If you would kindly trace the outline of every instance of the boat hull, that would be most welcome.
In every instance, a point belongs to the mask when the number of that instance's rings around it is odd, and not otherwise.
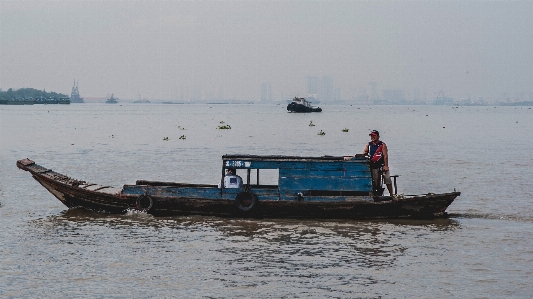
[[[227,217],[280,218],[343,219],[398,218],[410,217],[419,218],[432,218],[446,216],[446,209],[461,192],[455,192],[440,194],[428,194],[398,199],[390,197],[375,197],[363,196],[335,197],[326,201],[282,200],[263,199],[258,189],[256,203],[251,210],[244,210],[238,207],[236,199],[231,193],[226,194],[215,185],[197,185],[175,184],[176,186],[166,185],[162,183],[149,183],[134,185],[126,185],[121,189],[108,186],[104,186],[74,179],[45,168],[28,159],[17,161],[17,165],[20,169],[30,172],[39,183],[69,208],[82,208],[105,213],[125,213],[129,210],[142,210],[155,216],[196,215]],[[149,204],[142,204],[141,200],[149,199]]]
[[[75,208],[80,207],[98,212],[120,214],[124,213],[132,207],[135,207],[135,197],[124,197],[119,194],[109,194],[101,192],[95,192],[75,187],[69,186],[63,183],[48,179],[42,176],[38,176],[34,175],[33,177],[46,189],[66,206],[69,208]]]
[[[309,202],[285,201],[259,200],[257,204],[252,211],[244,212],[236,208],[234,200],[214,200],[210,199],[157,197],[153,196],[153,207],[147,212],[156,216],[189,215],[197,215],[227,217],[279,218],[295,219],[299,218],[316,219],[366,219],[389,218],[422,218],[427,219],[446,216],[446,209],[458,195],[457,193],[448,193],[435,195],[423,196],[402,200],[388,200],[377,202],[372,201],[350,202]]]
[[[320,112],[323,110],[319,107],[309,107],[296,103],[290,103],[289,105],[288,103],[287,109],[289,112],[300,113]]]

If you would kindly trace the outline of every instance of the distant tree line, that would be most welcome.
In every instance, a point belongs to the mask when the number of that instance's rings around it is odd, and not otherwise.
[[[19,98],[27,98],[31,97],[35,99],[38,98],[65,98],[69,96],[60,93],[52,92],[47,92],[44,90],[39,90],[32,88],[21,88],[14,91],[11,88],[6,91],[0,91],[0,100],[9,100]]]

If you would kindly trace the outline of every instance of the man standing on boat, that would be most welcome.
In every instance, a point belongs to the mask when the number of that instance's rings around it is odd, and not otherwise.
[[[373,189],[377,188],[381,186],[381,175],[383,175],[384,180],[390,195],[393,196],[392,185],[388,163],[388,150],[386,145],[383,141],[379,140],[380,136],[378,130],[374,130],[369,134],[371,141],[367,143],[363,153],[365,155],[369,154],[370,158],[370,166],[372,174],[373,184]]]

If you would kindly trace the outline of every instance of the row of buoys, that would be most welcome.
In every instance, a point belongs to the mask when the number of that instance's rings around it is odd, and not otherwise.
[[[322,130],[320,130],[317,135],[324,136],[325,134],[326,133]],[[315,124],[313,124],[312,119],[309,124],[310,128],[311,127],[315,126]],[[342,132],[349,132],[349,129],[348,128],[344,128],[343,130],[342,128]]]
[[[178,138],[181,140],[186,140],[186,136],[184,135],[182,135]],[[164,137],[163,140],[165,141],[169,141],[169,137]]]
[[[220,124],[217,129],[231,129],[231,126],[227,124],[226,125],[224,121],[220,121]],[[186,136],[184,135],[182,135],[178,138],[181,140],[186,140]],[[169,141],[170,140],[169,137],[163,137],[164,142],[165,141]],[[186,130],[186,128],[179,126],[178,125],[178,129],[181,130]]]

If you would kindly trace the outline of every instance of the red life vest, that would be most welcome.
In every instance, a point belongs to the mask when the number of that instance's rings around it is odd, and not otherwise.
[[[371,161],[374,163],[378,162],[382,157],[383,155],[383,151],[382,153],[383,147],[383,142],[376,150],[376,151],[372,157],[371,156]]]

